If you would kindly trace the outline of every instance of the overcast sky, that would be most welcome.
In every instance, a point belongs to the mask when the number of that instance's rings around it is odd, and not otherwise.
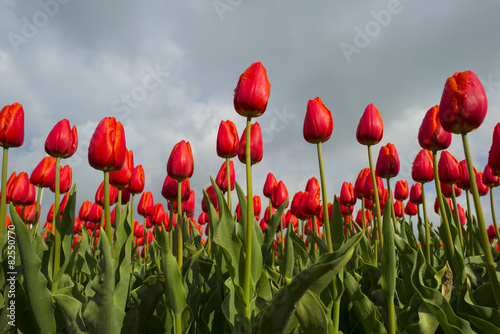
[[[72,165],[74,182],[78,185],[77,209],[85,199],[94,200],[95,191],[102,180],[102,173],[90,167],[87,161],[88,143],[97,124],[103,117],[113,116],[124,124],[128,149],[133,149],[135,163],[144,165],[147,190],[152,191],[155,201],[165,202],[160,193],[166,173],[166,164],[173,146],[182,139],[191,142],[195,163],[191,186],[196,192],[197,216],[200,212],[201,190],[210,184],[209,175],[215,177],[223,160],[216,155],[216,137],[220,121],[229,119],[236,123],[240,136],[246,120],[233,109],[233,93],[240,75],[252,62],[261,61],[267,70],[271,91],[267,112],[257,119],[263,129],[264,159],[253,167],[255,193],[262,196],[262,187],[267,173],[271,172],[286,184],[291,197],[305,186],[308,178],[319,175],[316,147],[303,140],[302,128],[308,100],[319,96],[334,115],[333,136],[323,147],[329,201],[339,192],[343,181],[354,182],[360,170],[368,165],[367,149],[356,141],[355,133],[360,117],[368,104],[372,103],[380,110],[384,123],[384,136],[380,144],[373,147],[375,161],[381,146],[391,142],[396,146],[401,162],[400,179],[411,180],[411,165],[418,151],[417,133],[425,112],[439,102],[446,79],[458,71],[473,70],[482,81],[488,95],[489,109],[483,125],[469,136],[476,169],[482,171],[486,162],[494,125],[500,121],[500,46],[498,42],[500,2],[496,1],[301,1],[196,0],[176,1],[103,1],[53,0],[27,1],[0,0],[0,105],[22,103],[25,113],[25,144],[9,151],[9,172],[31,172],[45,154],[44,142],[53,126],[64,117],[77,126],[80,140],[77,153],[62,163]],[[450,152],[460,160],[464,159],[461,138],[454,134]],[[236,159],[237,179],[245,190],[244,166]],[[433,212],[434,186],[427,184],[428,211]],[[492,223],[487,196],[482,202],[488,224]],[[46,190],[43,200],[45,208],[53,201],[53,194]],[[463,194],[458,202],[465,205]]]

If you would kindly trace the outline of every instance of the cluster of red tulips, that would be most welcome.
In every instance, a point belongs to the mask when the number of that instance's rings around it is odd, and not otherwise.
[[[364,271],[358,260],[371,258],[375,269],[380,263],[384,314],[383,327],[392,334],[413,324],[399,324],[399,315],[412,308],[396,297],[396,277],[404,277],[404,272],[398,270],[395,259],[403,240],[413,238],[415,216],[419,242],[411,252],[414,262],[421,253],[427,265],[449,269],[461,290],[468,282],[463,260],[469,256],[481,256],[495,305],[491,305],[493,310],[500,311],[500,284],[498,278],[498,260],[500,232],[496,222],[492,189],[500,184],[500,122],[495,128],[487,165],[478,173],[472,163],[467,135],[482,124],[487,112],[486,94],[477,76],[470,71],[456,73],[446,81],[440,103],[427,111],[420,127],[418,141],[422,149],[415,158],[411,173],[414,182],[410,187],[407,180],[398,180],[392,193],[391,180],[399,175],[400,164],[396,147],[391,143],[381,147],[375,164],[371,148],[383,139],[383,124],[380,111],[370,103],[362,114],[356,133],[357,141],[368,148],[368,167],[362,168],[354,183],[344,182],[337,197],[328,201],[321,145],[330,139],[333,129],[332,114],[319,97],[308,101],[303,127],[303,138],[317,148],[320,178],[309,178],[304,189],[290,197],[285,183],[269,172],[262,192],[269,202],[261,218],[261,198],[252,194],[252,166],[263,159],[263,143],[260,125],[251,119],[261,116],[266,110],[271,87],[264,66],[259,62],[253,64],[240,76],[234,95],[234,109],[248,121],[240,138],[232,120],[221,121],[216,142],[217,155],[225,160],[211,186],[204,190],[201,202],[202,213],[195,219],[195,197],[189,181],[195,167],[190,144],[183,140],[174,145],[166,166],[167,175],[161,191],[167,205],[154,201],[151,191],[145,191],[145,173],[142,165],[135,165],[132,151],[126,148],[124,126],[113,117],[102,118],[89,143],[88,160],[92,167],[103,172],[103,180],[93,201],[85,200],[75,216],[71,166],[61,166],[61,160],[71,157],[79,147],[77,129],[65,118],[55,125],[45,141],[46,157],[34,168],[30,176],[26,172],[14,173],[7,179],[8,149],[23,145],[24,138],[24,110],[18,102],[4,107],[0,114],[0,145],[4,148],[0,210],[0,236],[4,236],[6,227],[12,224],[19,230],[18,218],[29,228],[35,251],[39,231],[50,252],[50,269],[41,269],[53,294],[63,288],[62,277],[67,274],[77,284],[85,284],[104,272],[105,268],[72,273],[68,268],[69,255],[66,244],[69,239],[74,254],[90,251],[96,260],[113,259],[115,264],[128,263],[129,269],[134,274],[134,263],[142,265],[140,282],[156,275],[163,275],[164,307],[150,312],[171,312],[171,325],[165,319],[164,326],[178,333],[195,330],[203,314],[189,305],[191,319],[185,312],[193,278],[186,274],[200,257],[218,267],[210,275],[223,275],[226,286],[219,293],[229,296],[223,307],[233,307],[240,320],[235,320],[224,312],[226,329],[233,331],[269,330],[261,323],[277,311],[256,305],[262,282],[269,280],[275,291],[289,291],[296,277],[312,284],[319,277],[306,279],[301,269],[319,272],[320,265],[336,263],[325,282],[331,303],[323,299],[329,331],[345,330],[343,304],[353,273]],[[425,199],[425,184],[433,181],[437,195],[434,209],[441,221],[433,224],[428,220]],[[44,227],[40,225],[40,197],[43,188],[50,188],[55,197]],[[282,314],[284,324],[272,328],[289,329],[291,316],[298,320],[302,333],[311,326],[300,312],[292,309]],[[465,158],[460,162],[446,150],[451,144],[453,134],[461,135]],[[232,158],[237,157],[246,167],[246,195],[237,183]],[[482,211],[480,197],[490,193],[492,224],[487,224]],[[89,316],[82,306],[80,314],[89,330],[97,315]],[[37,318],[34,323],[39,331],[61,324],[49,324]],[[124,300],[123,313],[131,311],[139,300]],[[456,202],[463,190],[467,201],[466,211]],[[270,293],[266,306],[273,305],[281,292]],[[292,302],[297,303],[309,295],[306,287]],[[231,194],[237,188],[238,202],[233,211]],[[448,332],[444,320],[434,313],[438,325]],[[349,263],[353,250],[359,248],[360,257]],[[354,297],[348,292],[351,306],[360,307]],[[64,308],[54,296],[53,309]],[[131,242],[120,239],[122,235],[134,236]],[[135,208],[144,222],[134,220]],[[13,206],[10,217],[6,214],[8,202]],[[116,271],[112,277],[124,277],[123,271]],[[360,320],[365,327],[370,323],[367,317]],[[141,195],[137,206],[133,203],[135,195]],[[28,252],[20,248],[22,262]],[[421,295],[424,304],[430,309],[426,296]],[[357,309],[356,317],[363,317],[362,309]],[[110,321],[106,327],[109,331],[116,323]],[[274,281],[273,272],[284,278]],[[114,295],[121,288],[112,284]],[[133,292],[127,286],[125,299]],[[436,249],[434,239],[438,240],[441,250]],[[133,262],[123,262],[128,255]],[[64,229],[70,225],[71,234]],[[478,324],[466,317],[477,328]]]

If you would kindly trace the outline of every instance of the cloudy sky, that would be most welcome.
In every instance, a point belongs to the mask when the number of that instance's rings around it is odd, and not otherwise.
[[[381,145],[391,142],[396,145],[401,162],[400,179],[411,179],[411,165],[420,148],[417,139],[418,129],[426,110],[439,103],[445,80],[457,71],[472,70],[480,77],[488,95],[489,111],[483,125],[469,136],[477,169],[482,171],[486,162],[494,125],[500,121],[500,45],[498,41],[500,2],[494,1],[313,1],[188,0],[184,1],[105,1],[51,0],[29,1],[1,0],[0,6],[0,104],[5,105],[19,101],[24,106],[26,133],[24,147],[9,150],[9,173],[24,171],[30,173],[44,155],[44,142],[51,128],[64,117],[78,128],[80,144],[76,154],[62,163],[72,165],[74,181],[78,184],[78,204],[93,198],[103,174],[87,164],[88,143],[97,124],[103,117],[114,116],[124,124],[128,148],[133,150],[136,165],[143,164],[146,175],[146,190],[152,191],[156,201],[164,201],[160,194],[169,154],[176,143],[184,138],[192,144],[196,170],[190,183],[201,203],[201,189],[210,185],[209,176],[216,175],[223,160],[216,156],[215,141],[220,120],[231,119],[241,133],[246,120],[234,111],[232,101],[234,89],[241,73],[253,62],[262,61],[272,86],[267,112],[257,119],[263,130],[264,160],[253,168],[255,192],[260,195],[266,175],[271,172],[286,184],[291,195],[304,188],[308,178],[319,175],[316,148],[303,139],[302,126],[308,100],[319,96],[332,112],[334,121],[333,136],[323,146],[329,200],[339,193],[343,181],[354,182],[360,170],[367,166],[367,149],[356,142],[355,133],[361,114],[370,102],[380,110],[384,123],[384,139],[374,149],[375,160]],[[454,136],[450,152],[460,160],[464,158],[460,137]],[[236,160],[237,179],[244,188],[245,178],[243,165]],[[426,185],[431,213],[434,196],[432,185]],[[50,204],[53,194],[46,191],[43,201],[44,207]],[[485,214],[490,224],[488,198],[483,198]]]

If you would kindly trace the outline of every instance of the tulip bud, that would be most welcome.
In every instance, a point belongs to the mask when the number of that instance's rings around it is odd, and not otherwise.
[[[167,172],[170,177],[178,181],[182,181],[189,178],[193,175],[194,167],[194,163],[190,143],[183,140],[176,144],[173,149],[168,160],[167,167]]]
[[[55,175],[56,158],[50,156],[48,157],[44,157],[40,162],[35,168],[31,174],[30,178],[30,182],[34,185],[43,188],[49,188],[54,181]]]
[[[489,165],[486,165],[482,176],[482,181],[486,186],[491,187],[496,187],[500,185],[500,177],[493,174],[492,170]]]
[[[419,130],[418,137],[419,143],[422,148],[432,151],[437,151],[447,149],[451,144],[452,137],[450,132],[445,131],[441,125],[438,116],[439,106],[437,105],[428,110],[424,118]]]
[[[72,171],[71,166],[67,165],[63,167],[60,167],[60,192],[61,194],[66,193],[71,189],[72,179]],[[55,178],[54,178],[52,183],[50,186],[50,190],[55,193]]]
[[[352,183],[348,182],[343,182],[341,189],[340,195],[338,199],[338,200],[341,205],[348,206],[354,206],[356,203],[357,199],[354,193],[354,189]]]
[[[152,192],[148,191],[142,194],[137,207],[138,214],[144,217],[152,215],[154,211],[154,204]]]
[[[134,168],[134,164],[133,153],[131,150],[127,150],[125,157],[125,160],[123,165],[120,169],[115,171],[111,171],[109,177],[109,181],[111,185],[119,189],[125,188],[129,186],[131,182],[132,172]]]
[[[409,195],[408,190],[408,182],[405,180],[400,180],[396,182],[395,190],[394,194],[394,198],[399,201],[405,200],[407,199]]]
[[[88,217],[88,221],[90,221],[96,223],[101,221],[103,211],[102,206],[97,203],[93,203]]]
[[[45,145],[45,150],[49,155],[53,157],[68,158],[72,156],[76,151],[78,146],[78,139],[77,130],[75,124],[72,129],[68,120],[67,119],[63,119],[56,124],[49,134],[46,140]]]
[[[0,113],[0,146],[5,148],[14,147],[18,147],[22,145],[24,141],[24,111],[21,105],[17,102],[13,104],[5,106]]]
[[[410,215],[408,216],[413,216],[417,215],[418,211],[418,206],[410,200],[406,203],[405,210],[404,209],[405,214]]]
[[[489,152],[488,159],[488,164],[489,166],[492,170],[494,175],[499,176],[500,176],[500,123],[497,123],[494,129],[493,134],[492,144]]]
[[[319,182],[316,177],[311,177],[313,178],[308,179],[306,186],[305,191],[311,192],[317,190],[315,189],[320,189]]]
[[[424,183],[430,182],[430,181],[434,180],[433,160],[432,153],[426,149],[422,149],[417,155],[413,163],[412,170],[412,177],[415,182]]]
[[[144,170],[142,165],[138,165],[133,169],[130,180],[130,185],[126,188],[125,189],[130,193],[135,195],[140,193],[143,192],[145,185],[145,177]]]
[[[396,149],[394,145],[389,142],[386,146],[382,146],[380,150],[376,166],[376,175],[379,177],[388,179],[396,176],[399,174],[400,166],[399,158]]]
[[[226,162],[224,161],[221,166],[219,171],[216,177],[215,181],[217,185],[221,190],[226,192],[228,191],[227,180],[227,173]],[[232,160],[229,160],[230,183],[230,190],[234,190],[235,186],[235,177],[234,164]]]
[[[383,124],[381,116],[379,111],[373,104],[369,104],[366,108],[361,118],[357,128],[356,137],[359,143],[363,145],[373,145],[379,143],[383,136]]]
[[[291,209],[290,209],[293,215],[294,215],[299,219],[308,219],[308,217],[302,210],[302,198],[304,193],[302,191],[298,191],[300,192],[295,193],[294,197],[293,197],[291,205]]]
[[[166,216],[163,204],[161,203],[156,203],[154,207],[153,213],[151,216],[151,222],[152,224],[160,226],[164,224],[164,221]]]
[[[446,81],[442,95],[438,114],[441,125],[446,131],[457,134],[467,133],[476,130],[482,123],[486,115],[488,105],[485,91],[479,79],[474,72],[470,71],[456,73]]]
[[[319,215],[319,214],[322,210],[321,202],[320,197],[320,193],[319,189],[318,189],[310,193],[308,192],[307,191],[303,193],[301,203],[301,211],[306,215],[310,217]]]
[[[118,170],[124,165],[126,154],[126,145],[123,125],[113,117],[105,117],[99,123],[90,141],[88,151],[88,157],[89,163],[94,169],[105,171],[113,171]]]
[[[87,200],[82,203],[82,204],[79,211],[79,219],[82,221],[88,221],[89,219],[90,212],[92,208],[92,202],[91,202]]]
[[[266,198],[271,198],[273,190],[277,185],[277,181],[273,173],[268,173],[263,189],[263,193]]]
[[[373,184],[372,179],[371,177],[367,177],[363,188],[363,197],[367,199],[373,200],[374,198],[374,188]],[[383,182],[381,178],[376,176],[376,185],[378,193],[379,199],[384,195],[384,187]]]
[[[313,100],[308,101],[307,109],[303,126],[303,136],[306,141],[313,144],[327,141],[331,136],[333,129],[333,120],[331,112],[327,108],[319,97],[317,97]]]
[[[447,151],[442,151],[438,164],[438,170],[439,180],[443,183],[449,184],[453,184],[458,183],[462,176],[462,170],[461,166],[455,157]]]
[[[102,207],[104,207],[104,182],[101,182],[100,186],[96,192],[95,198],[95,202]],[[111,205],[117,202],[118,194],[118,189],[115,187],[110,185],[109,188],[109,201],[110,205]]]
[[[364,168],[359,173],[354,186],[355,191],[357,198],[361,199],[364,198],[364,185],[366,181],[366,179],[371,177],[370,174],[370,168]]]
[[[177,201],[178,181],[174,179],[167,175],[163,185],[161,193],[163,197],[169,201]],[[181,201],[185,201],[189,198],[190,192],[190,186],[189,179],[187,179],[181,182]]]
[[[231,158],[236,157],[238,148],[239,140],[237,130],[235,125],[232,121],[228,120],[226,121],[221,121],[218,132],[217,141],[217,155],[222,158]]]
[[[26,205],[30,189],[29,188],[30,185],[28,176],[26,172],[21,172],[13,181],[10,186],[7,192],[10,193],[10,198],[14,206],[21,205]]]
[[[463,190],[470,190],[471,187],[470,184],[468,169],[467,165],[467,161],[465,159],[459,162],[460,166],[462,172],[460,180],[457,182],[457,186]],[[474,168],[474,173],[477,173],[475,167]]]
[[[250,132],[251,136],[251,145],[250,149],[251,153],[251,164],[257,164],[262,160],[263,156],[263,146],[262,135],[260,126],[258,122],[251,124],[251,128]],[[242,135],[239,143],[238,152],[238,158],[242,164],[246,164],[246,127]]]
[[[271,86],[268,80],[265,67],[259,61],[251,65],[240,77],[234,92],[234,107],[238,114],[247,117],[257,117],[263,114],[266,110],[270,93],[270,88]]]
[[[276,208],[280,207],[281,205],[287,201],[288,197],[288,192],[286,187],[282,180],[277,185],[273,190],[273,192],[271,198],[271,202],[273,207]],[[286,207],[288,207],[288,203],[287,202]]]
[[[410,189],[410,201],[416,205],[421,204],[423,203],[422,192],[422,187],[420,183],[416,183],[412,185]]]

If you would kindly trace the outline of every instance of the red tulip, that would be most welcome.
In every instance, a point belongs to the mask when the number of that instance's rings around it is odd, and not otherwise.
[[[329,222],[333,221],[332,220],[333,214],[333,203],[329,202],[328,203],[328,208]],[[319,221],[321,226],[322,226],[324,221],[323,206],[321,206],[321,210],[319,214],[317,216],[318,221]]]
[[[479,196],[484,196],[488,194],[489,188],[489,187],[484,184],[482,180],[483,174],[483,172],[476,172],[475,176],[476,178],[476,182],[478,190]]]
[[[6,202],[9,203],[12,201],[12,188],[13,184],[16,180],[17,179],[17,175],[15,171],[11,174],[11,175],[7,181],[6,186]]]
[[[168,160],[167,167],[167,172],[170,177],[178,181],[182,181],[189,178],[193,175],[194,169],[194,163],[190,143],[183,140],[176,144],[173,149]]]
[[[190,195],[187,201],[186,201],[182,203],[182,208],[183,212],[186,212],[186,214],[194,213],[195,209],[195,194],[194,190],[190,190]]]
[[[288,192],[286,187],[282,180],[277,185],[274,189],[271,198],[271,202],[273,207],[276,208],[280,207],[281,205],[287,201],[288,197]],[[287,202],[286,207],[288,207],[288,203]]]
[[[355,220],[359,227],[363,226],[362,223],[363,216],[362,209],[359,209]],[[365,220],[368,227],[371,223],[371,217],[370,212],[369,210],[365,210]]]
[[[271,214],[274,214],[275,210],[271,205],[271,207],[267,206],[265,210],[263,221],[267,224],[265,225],[269,224],[271,218]]]
[[[396,182],[394,194],[394,198],[399,201],[405,200],[407,199],[409,195],[408,188],[408,182],[405,180],[400,180]]]
[[[163,197],[169,201],[177,201],[178,181],[174,179],[167,175],[163,185],[161,193]],[[181,182],[181,201],[185,201],[188,200],[190,193],[190,184],[189,179],[187,179]]]
[[[469,178],[468,168],[467,166],[467,162],[465,159],[459,162],[462,172],[460,180],[457,182],[457,186],[463,190],[468,190],[471,188]],[[474,173],[477,173],[475,167],[474,168]]]
[[[416,183],[412,185],[410,189],[410,201],[415,204],[421,204],[423,203],[422,194],[422,187],[420,183]]]
[[[319,214],[322,210],[321,202],[320,197],[320,193],[319,189],[318,189],[310,193],[308,192],[307,191],[303,193],[301,203],[301,212],[309,217],[320,215]]]
[[[401,201],[396,201],[394,204],[394,206],[395,216],[399,218],[403,218],[404,213],[403,212]]]
[[[500,123],[497,123],[494,129],[493,134],[492,144],[489,153],[488,160],[488,164],[492,170],[494,175],[499,176],[500,176]]]
[[[164,212],[164,207],[162,203],[156,203],[154,207],[153,213],[151,216],[151,223],[155,225],[163,225],[166,215],[165,210]]]
[[[311,192],[316,190],[316,189],[320,190],[319,182],[316,177],[312,177],[308,179],[306,186],[305,191]]]
[[[404,212],[408,215],[411,216],[417,215],[418,211],[418,206],[410,200],[406,204]]]
[[[133,152],[131,150],[127,150],[125,157],[125,160],[123,165],[120,169],[115,171],[111,171],[109,175],[109,181],[111,185],[119,189],[127,188],[131,183],[131,179],[134,166]]]
[[[14,147],[18,147],[22,145],[24,141],[24,111],[21,105],[17,102],[13,104],[5,106],[0,113],[0,146],[5,148]]]
[[[261,199],[258,195],[254,195],[253,200],[253,205],[254,215],[258,221],[259,217],[260,219],[261,209]]]
[[[29,192],[30,191],[29,187],[30,185],[28,176],[26,172],[21,172],[10,185],[9,190],[8,188],[7,193],[10,193],[10,198],[14,206],[21,205],[26,205],[27,203]]]
[[[290,224],[296,229],[298,225],[298,220],[296,216],[292,214],[291,210],[290,209],[286,211],[285,217],[284,228],[286,224],[286,227],[290,226]]]
[[[366,108],[361,118],[357,128],[356,137],[359,143],[363,145],[373,145],[379,143],[383,136],[383,124],[381,116],[379,111],[373,104],[369,104]]]
[[[265,197],[270,199],[272,195],[274,189],[277,185],[277,181],[273,173],[268,173],[263,189],[263,193]]]
[[[216,211],[218,211],[219,210],[217,196],[215,190],[211,184],[206,190],[206,192],[210,200]],[[203,195],[201,204],[203,212],[209,213],[208,212],[208,210],[209,208],[206,202],[205,197]]]
[[[95,198],[95,202],[99,205],[103,207],[104,205],[104,182],[101,182],[100,186],[96,192]],[[118,189],[115,187],[110,185],[109,188],[109,201],[110,205],[111,205],[117,202],[118,194]]]
[[[87,220],[95,223],[99,223],[101,220],[103,211],[102,206],[97,203],[93,203]]]
[[[124,164],[126,156],[126,145],[123,125],[113,117],[105,117],[99,123],[89,143],[88,156],[89,163],[94,169],[105,171],[112,171],[119,170]]]
[[[138,238],[143,238],[144,236],[144,226],[139,224],[134,224],[134,230],[133,232],[135,237]]]
[[[327,141],[331,137],[333,129],[333,120],[331,112],[327,108],[319,97],[317,97],[313,100],[308,101],[307,109],[303,126],[303,136],[306,141],[313,144]]]
[[[65,158],[69,158],[76,152],[78,145],[78,137],[77,130],[74,124],[72,129],[68,120],[67,119],[63,119],[56,124],[49,134],[45,142],[45,149],[46,153],[53,157]]]
[[[226,121],[221,121],[218,132],[217,141],[217,155],[222,158],[234,158],[237,154],[239,141],[238,136],[237,130],[235,125],[232,121],[228,120]]]
[[[222,164],[220,169],[216,177],[215,181],[220,190],[227,192],[228,191],[227,180],[227,174],[226,163],[225,160]],[[235,186],[235,177],[234,164],[232,160],[229,160],[230,183],[230,190],[234,190]]]
[[[434,205],[434,210],[436,214],[439,214],[440,205],[439,204],[439,199],[436,197]],[[452,208],[452,204],[450,199],[448,198],[446,198],[446,200],[450,209]]]
[[[364,168],[359,173],[354,186],[355,191],[357,198],[361,199],[364,198],[364,185],[366,181],[367,178],[371,178],[370,169],[371,168]]]
[[[85,200],[82,204],[79,211],[79,219],[83,221],[88,221],[89,219],[90,212],[92,208],[92,202]]]
[[[67,165],[63,167],[60,167],[60,192],[61,194],[66,193],[71,189],[72,179],[72,171],[71,166]],[[54,178],[52,183],[50,186],[50,190],[55,193],[55,178]]]
[[[389,142],[386,146],[382,146],[380,150],[376,166],[376,176],[383,178],[391,178],[397,176],[399,173],[400,168],[400,164],[398,154],[396,149],[394,145]]]
[[[455,157],[447,151],[442,151],[438,164],[438,170],[439,180],[443,183],[449,184],[453,184],[458,183],[462,176],[462,170],[461,166]]]
[[[304,192],[300,191],[296,193],[295,194],[291,203],[291,207],[290,209],[293,215],[300,219],[305,220],[303,219],[308,219],[308,216],[303,213],[302,210],[302,204],[301,206],[303,193]]]
[[[19,211],[18,213],[21,218],[25,224],[33,224],[35,220],[36,203],[30,204],[32,205],[18,206],[16,208],[17,211],[19,207]]]
[[[478,128],[482,123],[486,115],[488,105],[485,91],[480,81],[474,72],[469,71],[457,72],[453,76],[448,78],[445,84],[439,108],[439,119],[444,130],[452,133],[459,134],[470,132]]]
[[[49,188],[54,181],[55,175],[56,158],[49,156],[43,158],[40,162],[35,168],[31,174],[30,178],[30,182],[34,185],[43,188]]]
[[[439,106],[437,105],[428,110],[424,118],[419,130],[418,137],[419,143],[422,148],[432,151],[437,151],[447,149],[451,144],[452,137],[450,132],[445,131],[441,125],[438,116]]]
[[[496,187],[500,185],[500,177],[494,175],[492,170],[489,165],[486,165],[484,171],[482,175],[482,181],[486,186],[491,187]]]
[[[372,179],[371,177],[367,177],[363,188],[363,197],[367,199],[373,200],[374,196],[374,189]],[[380,177],[376,176],[377,189],[379,198],[381,198],[384,194],[384,187],[382,179]]]
[[[265,218],[263,218],[259,223],[260,229],[261,227],[262,232],[265,232],[265,228],[266,229],[268,225],[265,220]]]
[[[464,226],[466,223],[466,217],[464,209],[459,205],[461,204],[457,204],[457,208],[459,213],[459,218],[462,226]],[[455,214],[454,210],[452,213]]]
[[[348,206],[354,206],[356,203],[357,199],[354,193],[354,189],[352,183],[348,182],[343,182],[341,189],[340,195],[338,199],[338,200],[341,205]]]
[[[415,182],[424,183],[430,182],[430,181],[434,180],[433,160],[432,153],[426,149],[422,149],[417,155],[413,163],[412,170],[412,177]]]
[[[487,234],[490,241],[490,243],[495,239],[497,238],[494,226],[492,225],[490,225],[487,230]]]
[[[251,65],[240,77],[234,92],[234,107],[238,114],[247,117],[257,117],[263,114],[266,110],[270,93],[270,88],[271,86],[268,80],[265,67],[259,61]]]
[[[260,126],[258,122],[251,124],[251,132],[250,130],[251,138],[251,145],[250,149],[251,153],[251,164],[257,164],[262,160],[263,156],[263,146],[262,135]],[[239,143],[238,152],[238,158],[244,165],[246,162],[246,127],[242,135]]]
[[[452,193],[452,188],[455,193],[455,197],[459,197],[461,194],[461,190],[462,189],[458,188],[457,184],[447,184],[440,182],[441,189],[441,193],[447,198],[452,198],[453,194]]]
[[[198,219],[198,224],[203,225],[207,224],[209,221],[209,217],[207,213],[203,212],[201,212]]]
[[[133,169],[130,180],[130,184],[126,189],[128,192],[135,195],[143,192],[145,185],[145,177],[144,170],[142,165],[138,165]]]
[[[36,197],[36,190],[34,185],[30,183],[29,182],[28,189],[28,197],[27,197],[25,205],[31,205],[35,203]]]
[[[142,194],[138,204],[137,210],[139,215],[146,217],[152,215],[154,211],[154,204],[152,192],[148,191]]]

